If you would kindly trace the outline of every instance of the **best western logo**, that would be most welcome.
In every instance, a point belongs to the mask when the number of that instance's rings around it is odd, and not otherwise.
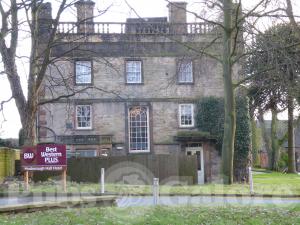
[[[25,149],[22,156],[23,160],[28,164],[28,163],[32,163],[36,156],[35,152],[31,149]]]
[[[34,153],[24,153],[24,159],[33,159],[34,157]]]

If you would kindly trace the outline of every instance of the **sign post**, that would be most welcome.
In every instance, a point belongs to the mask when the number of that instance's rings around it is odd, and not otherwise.
[[[101,168],[101,174],[100,178],[101,186],[101,194],[104,194],[105,192],[105,182],[104,184],[105,180],[105,169],[103,168]]]
[[[159,194],[159,178],[153,178],[153,204],[156,205],[158,204]]]
[[[63,181],[62,182],[63,190],[66,191],[66,171],[67,167],[66,152],[66,146],[61,144],[40,144],[33,147],[26,147],[22,148],[21,159],[21,167],[24,172],[25,189],[28,190],[29,185],[28,184],[28,171],[62,171],[62,177]]]
[[[66,172],[67,172],[65,168],[62,172],[62,183],[63,191],[66,192],[67,190],[66,178],[67,178]]]
[[[29,189],[29,173],[30,172],[26,171],[24,173],[24,179],[25,187],[25,191],[28,191]]]
[[[250,192],[251,195],[255,194],[254,193],[253,180],[252,171],[251,167],[248,167],[249,177]]]

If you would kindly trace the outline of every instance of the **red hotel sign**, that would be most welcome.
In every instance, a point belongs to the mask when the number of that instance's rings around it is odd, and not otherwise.
[[[65,145],[57,144],[41,144],[34,147],[24,147],[22,150],[21,157],[21,161],[22,169],[26,171],[60,171],[65,170],[67,166],[66,153],[66,147]]]

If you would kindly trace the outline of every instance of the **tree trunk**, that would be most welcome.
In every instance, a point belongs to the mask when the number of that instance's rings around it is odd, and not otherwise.
[[[288,15],[289,20],[293,27],[295,31],[298,36],[299,38],[300,36],[300,28],[295,19],[295,17],[293,11],[293,7],[291,1],[292,0],[286,0],[287,6],[286,11],[287,17]]]
[[[263,113],[261,109],[259,109],[259,113],[258,118],[261,128],[263,141],[264,143],[265,150],[267,151],[268,157],[268,167],[270,170],[272,166],[272,162],[271,157],[272,159],[271,142],[270,137],[266,129],[265,122],[263,117]]]
[[[37,112],[37,104],[31,100],[32,102],[30,103],[29,101],[26,105],[26,107],[20,115],[21,115],[22,133],[21,135],[23,140],[22,141],[24,146],[33,146],[37,143],[36,136],[37,131],[36,127],[36,123],[37,117],[36,118]]]
[[[272,113],[271,130],[271,145],[272,149],[271,162],[271,169],[277,171],[278,171],[279,153],[279,147],[277,135],[277,130],[278,126],[277,115],[278,114],[276,110],[277,109],[271,109]]]
[[[224,184],[233,184],[233,166],[234,148],[234,144],[236,124],[235,101],[234,94],[234,90],[232,80],[232,63],[231,59],[232,47],[232,10],[232,0],[224,0],[223,6],[224,8],[224,23],[223,46],[223,69],[224,91],[224,97],[225,103],[224,107],[225,112],[224,131],[222,150],[222,164],[223,180]]]
[[[252,141],[251,145],[252,149],[251,154],[252,154],[252,158],[251,163],[252,161],[252,166],[260,165],[259,149],[258,136],[258,130],[255,119],[254,120],[252,116],[251,123],[252,137],[251,141]]]
[[[288,173],[296,173],[295,156],[295,150],[294,133],[294,117],[293,113],[294,109],[294,99],[293,97],[289,95],[288,98]]]

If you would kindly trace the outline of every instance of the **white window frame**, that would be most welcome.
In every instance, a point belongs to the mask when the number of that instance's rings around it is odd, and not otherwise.
[[[77,60],[79,61],[75,61],[75,84],[80,85],[88,84],[92,84],[92,61],[88,60]],[[82,68],[82,67],[86,67],[84,71]],[[82,74],[78,74],[82,72],[84,73]],[[83,78],[78,78],[81,77]],[[87,65],[88,64],[90,65]],[[80,71],[81,70],[83,71]]]
[[[92,117],[93,119],[92,114],[93,116],[92,109],[92,105],[76,105],[75,111],[76,121],[76,129],[81,130],[88,130],[92,129]],[[86,127],[79,127],[78,124],[79,126],[78,121],[78,108],[80,107],[89,107],[90,109],[90,126]]]
[[[142,82],[142,61],[140,60],[126,60],[125,70],[126,78],[126,83],[129,84],[141,84]],[[131,77],[133,79],[128,79]],[[135,77],[134,75],[135,73]]]
[[[191,60],[182,60],[178,62],[178,83],[183,84],[185,83],[190,84],[194,82],[193,73],[193,61]],[[191,79],[186,79],[189,78]]]
[[[129,153],[146,153],[150,152],[150,133],[149,116],[149,107],[147,106],[130,106],[128,109],[128,137],[129,149]],[[130,110],[135,107],[145,107],[147,110],[146,109],[147,117],[147,149],[142,150],[132,150],[131,147],[131,135],[130,131],[131,129],[131,125]]]
[[[194,104],[179,104],[179,109],[178,107],[179,113],[178,112],[179,117],[179,126],[183,128],[192,127],[194,127]],[[182,124],[181,118],[182,116],[182,107],[187,107],[187,106],[191,107],[191,124]]]

